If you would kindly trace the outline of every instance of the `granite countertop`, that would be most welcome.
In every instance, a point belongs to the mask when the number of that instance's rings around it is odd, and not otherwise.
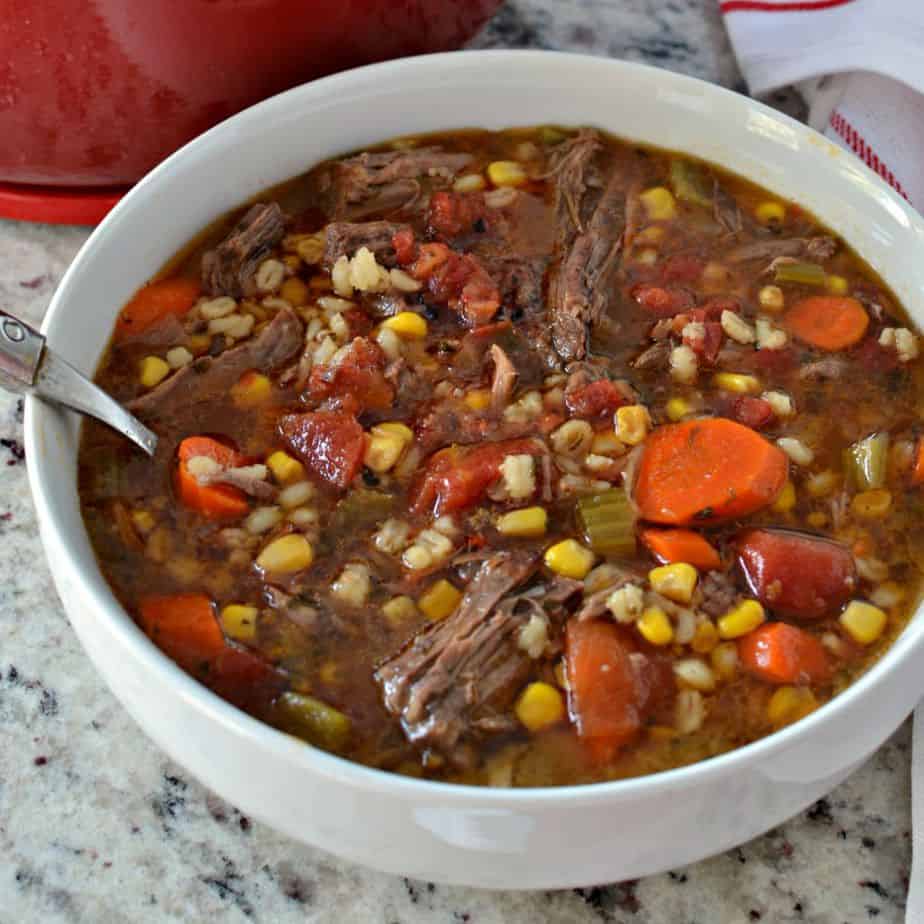
[[[0,391],[0,703],[0,924],[31,922],[288,921],[476,924],[607,921],[640,924],[717,924],[721,922],[896,922],[902,920],[910,858],[910,738],[906,725],[849,780],[802,815],[742,847],[687,868],[641,880],[588,889],[539,893],[478,892],[374,873],[293,842],[242,815],[172,764],[142,733],[108,691],[81,650],[58,602],[40,544],[27,486],[22,441],[22,402]],[[473,47],[534,47],[575,50],[648,62],[743,89],[712,0],[512,0],[473,43]],[[88,233],[84,229],[0,223],[0,306],[38,323],[60,277]]]

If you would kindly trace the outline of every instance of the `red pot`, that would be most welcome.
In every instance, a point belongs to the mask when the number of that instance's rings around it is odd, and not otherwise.
[[[372,61],[457,47],[474,33],[498,6],[501,0],[82,0],[2,0],[0,14],[0,182],[90,187],[129,185],[180,145],[227,116],[267,96],[319,76]],[[28,196],[36,191],[21,187],[13,192]]]

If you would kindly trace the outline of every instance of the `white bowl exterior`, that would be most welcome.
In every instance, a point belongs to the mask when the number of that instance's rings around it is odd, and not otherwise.
[[[432,784],[368,770],[307,747],[241,714],[192,681],[153,647],[119,606],[99,572],[79,512],[75,489],[77,421],[30,400],[27,404],[26,435],[31,483],[48,558],[66,610],[85,648],[115,694],[161,747],[209,786],[246,812],[297,838],[378,869],[437,881],[503,888],[552,888],[636,877],[681,865],[748,839],[787,818],[827,791],[879,745],[920,698],[924,647],[922,620],[916,619],[877,666],[829,705],[789,730],[711,761],[647,778],[588,787],[511,791]],[[543,123],[592,124],[633,140],[692,153],[722,165],[799,202],[840,233],[890,284],[921,327],[924,321],[924,222],[865,167],[810,130],[746,98],[664,71],[603,59],[537,52],[472,52],[422,57],[365,68],[304,86],[252,108],[194,141],[144,179],[99,227],[79,254],[53,299],[44,326],[50,344],[84,372],[94,371],[121,304],[188,239],[215,218],[260,191],[306,170],[319,160],[395,136],[471,125],[492,128]]]

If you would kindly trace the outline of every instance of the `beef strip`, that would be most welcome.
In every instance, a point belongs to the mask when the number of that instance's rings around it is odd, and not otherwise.
[[[396,257],[392,242],[394,234],[408,226],[404,224],[382,220],[356,223],[346,222],[333,222],[327,225],[323,265],[329,269],[340,256],[352,257],[361,247],[366,247],[373,253],[380,264],[390,267],[396,265]]]
[[[584,230],[582,209],[585,193],[591,182],[590,169],[593,158],[603,147],[600,135],[594,129],[582,129],[577,135],[557,147],[552,157],[550,175],[555,176],[555,206],[559,231],[559,244],[562,248],[568,244],[571,238]]]
[[[492,410],[497,413],[502,412],[510,401],[515,387],[518,375],[517,370],[503,349],[495,343],[490,346],[490,355],[494,365],[491,388],[491,402]]]
[[[833,256],[838,246],[836,240],[826,235],[809,238],[774,238],[754,241],[734,247],[726,256],[726,260],[731,263],[739,263],[755,260],[774,260],[781,257],[793,258],[804,257],[813,262],[823,262]]]
[[[266,501],[274,500],[279,492],[276,486],[253,474],[248,467],[234,467],[230,468],[224,468],[212,473],[197,476],[196,480],[200,485],[223,484],[238,488],[245,493],[259,500]]]
[[[383,663],[375,673],[387,709],[399,718],[408,740],[419,747],[436,750],[456,765],[463,766],[472,762],[471,740],[497,724],[483,720],[504,713],[529,672],[530,658],[518,648],[518,634],[542,600],[549,605],[541,607],[556,634],[564,615],[562,603],[581,586],[573,581],[532,596],[511,593],[526,581],[538,567],[538,555],[522,550],[499,552],[485,560],[472,580],[455,614],[419,633],[405,649]]]
[[[447,181],[472,160],[472,155],[462,152],[448,153],[435,145],[411,150],[383,152],[365,152],[333,163],[321,182],[321,194],[325,201],[328,213],[334,218],[356,218],[408,206],[420,193],[419,178],[426,177]]]
[[[737,599],[738,593],[734,580],[729,574],[717,571],[709,571],[699,583],[698,592],[700,599],[697,607],[712,617],[718,618],[730,610]]]
[[[304,342],[302,323],[291,309],[283,308],[259,334],[215,357],[203,356],[177,371],[154,389],[128,403],[128,408],[146,422],[161,422],[173,431],[188,431],[190,422],[197,416],[199,403],[208,404],[214,401],[214,395],[225,393],[249,370],[269,372],[277,368],[297,353]],[[167,441],[161,440],[161,445],[166,447]]]
[[[266,204],[256,204],[249,209],[222,243],[204,254],[202,260],[202,279],[204,291],[213,295],[226,295],[236,298],[256,294],[254,278],[259,265],[284,237],[286,217],[276,202]]]

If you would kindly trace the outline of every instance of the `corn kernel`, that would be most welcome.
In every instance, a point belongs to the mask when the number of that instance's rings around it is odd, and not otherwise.
[[[698,578],[698,572],[693,566],[687,563],[681,562],[657,567],[649,572],[648,578],[653,590],[678,603],[687,603],[691,601]]]
[[[755,210],[755,216],[760,223],[766,225],[780,225],[784,222],[786,214],[786,209],[784,205],[778,202],[769,201],[759,204]]]
[[[883,633],[887,619],[886,613],[882,609],[864,601],[852,600],[840,616],[840,623],[854,641],[860,644],[869,645],[876,641]]]
[[[642,405],[629,405],[617,409],[614,416],[615,430],[616,434],[621,441],[629,445],[639,445],[647,436],[650,424],[650,417],[647,408]]]
[[[266,463],[274,478],[279,484],[288,485],[301,480],[305,477],[304,467],[300,462],[283,451],[279,450],[273,453],[267,458]]]
[[[169,364],[164,360],[156,356],[147,356],[142,359],[139,369],[139,380],[141,385],[146,388],[152,388],[159,384],[171,371]]]
[[[238,604],[229,604],[222,609],[220,616],[221,626],[226,635],[237,641],[246,642],[252,641],[255,636],[258,611],[254,606]]]
[[[594,565],[595,557],[593,552],[573,539],[567,539],[556,544],[547,549],[544,557],[545,563],[552,571],[563,576],[579,580],[583,579]]]
[[[311,544],[303,535],[296,533],[290,533],[274,540],[265,547],[256,560],[257,564],[263,571],[273,574],[291,574],[309,567],[314,559],[314,553]]]
[[[871,489],[858,494],[851,500],[851,511],[855,516],[869,518],[882,518],[890,511],[892,500],[891,493],[885,489]]]
[[[310,290],[307,284],[298,277],[292,276],[284,281],[279,291],[279,296],[294,307],[299,307],[305,305],[309,301],[310,295]]]
[[[705,620],[697,624],[693,639],[691,643],[691,648],[696,652],[702,654],[708,654],[715,648],[719,640],[719,636],[718,631],[714,623],[710,620]]]
[[[640,264],[650,266],[656,264],[659,258],[659,253],[657,249],[651,247],[647,247],[636,251],[634,257],[634,261]]]
[[[818,702],[810,689],[803,687],[784,686],[777,689],[770,698],[766,709],[767,718],[772,725],[779,727],[792,723],[802,718],[818,708]]]
[[[264,402],[270,397],[272,390],[272,383],[266,375],[252,371],[244,374],[236,384],[231,387],[230,391],[232,399],[238,407],[250,408]]]
[[[454,182],[452,187],[454,191],[460,193],[475,192],[484,189],[486,185],[483,175],[479,173],[461,175]]]
[[[535,732],[564,720],[565,715],[564,700],[560,691],[550,684],[542,682],[529,683],[520,695],[515,705],[515,715],[528,730]]]
[[[839,275],[833,274],[826,275],[824,285],[827,291],[837,295],[844,295],[848,292],[849,286],[847,279]]]
[[[674,197],[666,187],[655,187],[643,191],[639,196],[650,220],[655,221],[667,221],[673,219],[676,214],[676,205]]]
[[[132,511],[131,516],[132,522],[136,530],[143,534],[149,533],[155,527],[155,520],[152,514],[146,510],[141,509]]]
[[[662,608],[654,606],[645,609],[637,621],[636,626],[641,635],[651,644],[661,646],[669,644],[673,639],[674,635],[673,628],[666,614]]]
[[[665,227],[657,225],[652,225],[639,231],[635,236],[634,243],[638,245],[645,244],[657,244],[665,237]]]
[[[468,391],[463,400],[467,407],[476,412],[485,410],[490,406],[492,398],[490,389],[480,388]]]
[[[718,631],[722,639],[733,639],[745,635],[760,626],[765,620],[765,615],[763,607],[758,601],[749,599],[743,601],[729,611],[718,620]]]
[[[447,617],[455,610],[462,598],[462,593],[446,579],[440,579],[428,588],[420,597],[417,604],[422,613],[431,621],[438,621]]]
[[[497,519],[497,528],[500,533],[507,536],[524,537],[538,537],[545,534],[547,525],[547,512],[543,507],[534,506],[508,512]]]
[[[382,327],[392,331],[404,339],[423,339],[427,336],[428,326],[426,319],[414,312],[402,311],[387,319],[382,323]]]
[[[720,679],[729,680],[733,678],[737,671],[738,659],[737,645],[731,641],[721,643],[714,648],[710,654],[710,661],[714,671]]]
[[[807,516],[806,521],[808,525],[815,529],[822,529],[828,522],[828,515],[822,511],[812,511]]]
[[[413,433],[406,425],[399,423],[383,423],[375,426],[371,429],[367,443],[364,458],[364,464],[375,472],[382,473],[391,469],[399,460],[409,444],[413,439]]]
[[[487,168],[488,177],[495,187],[516,187],[524,185],[528,178],[526,172],[520,164],[515,161],[496,161],[489,164]]]
[[[666,402],[665,409],[667,415],[670,420],[674,422],[680,421],[694,410],[690,402],[683,398],[679,397],[675,397],[670,399]]]
[[[383,422],[375,425],[372,429],[373,432],[382,432],[394,435],[400,438],[406,443],[412,442],[414,438],[414,434],[411,428],[402,422],[395,421],[393,422]]]
[[[755,377],[750,375],[725,372],[719,372],[713,377],[713,381],[716,387],[724,391],[741,394],[754,394],[760,392],[761,388],[759,380]]]
[[[611,456],[620,455],[625,452],[626,448],[622,441],[611,431],[602,431],[593,436],[591,447],[591,454],[602,456]]]
[[[383,614],[389,623],[394,626],[399,626],[404,623],[408,622],[415,618],[417,614],[417,607],[412,598],[405,595],[401,595],[393,598],[385,603],[382,607]]]
[[[189,337],[187,343],[188,349],[196,356],[202,355],[208,350],[211,343],[211,337],[207,334],[194,334]]]
[[[785,297],[781,288],[774,285],[768,285],[763,287],[759,290],[758,297],[759,303],[764,310],[776,313],[782,311],[785,306]]]
[[[771,506],[773,512],[783,513],[791,511],[795,507],[796,501],[796,495],[795,488],[791,480],[787,479]]]

